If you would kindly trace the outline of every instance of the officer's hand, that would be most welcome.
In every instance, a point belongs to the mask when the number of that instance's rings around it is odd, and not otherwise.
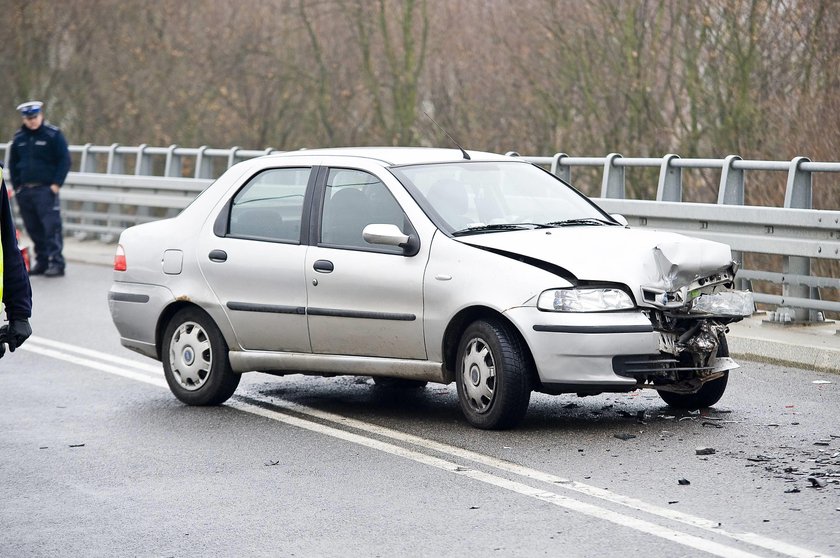
[[[12,320],[6,325],[0,327],[0,350],[3,350],[1,345],[5,342],[12,353],[33,333],[27,319],[17,320]],[[0,352],[0,357],[2,357],[3,352]]]

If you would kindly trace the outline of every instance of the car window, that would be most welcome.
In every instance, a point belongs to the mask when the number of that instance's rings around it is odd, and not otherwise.
[[[330,169],[325,190],[321,226],[321,243],[326,245],[370,249],[383,252],[402,253],[401,247],[373,245],[366,242],[362,235],[364,227],[370,224],[394,224],[405,234],[410,234],[411,225],[397,202],[384,184],[376,177],[366,172],[349,169]]]
[[[228,235],[233,236],[279,241],[299,242],[304,197],[310,173],[309,168],[294,168],[292,169],[270,169],[262,172],[255,176],[237,193],[232,202]]]
[[[393,173],[417,199],[425,200],[426,206],[440,217],[439,223],[448,231],[481,230],[495,226],[500,230],[519,224],[539,225],[579,219],[607,219],[609,218],[585,197],[552,175],[526,162],[460,162],[456,163],[414,165],[392,169]]]

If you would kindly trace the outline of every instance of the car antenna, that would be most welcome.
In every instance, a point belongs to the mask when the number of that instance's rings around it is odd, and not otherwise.
[[[453,142],[458,148],[462,153],[465,160],[471,160],[471,158],[467,152],[450,134],[431,117],[428,113],[424,111],[424,114]]]

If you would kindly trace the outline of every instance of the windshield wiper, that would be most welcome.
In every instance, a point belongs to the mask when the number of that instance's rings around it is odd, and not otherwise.
[[[567,226],[594,225],[600,226],[603,225],[617,225],[617,223],[598,218],[578,218],[574,219],[569,219],[561,221],[548,222],[547,225],[560,227]]]
[[[537,228],[550,228],[550,225],[534,223],[504,223],[500,224],[479,224],[465,227],[465,228],[454,231],[452,236],[458,236],[476,233],[513,230],[529,230]]]

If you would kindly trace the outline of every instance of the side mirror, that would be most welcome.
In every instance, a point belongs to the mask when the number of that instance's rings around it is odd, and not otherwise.
[[[407,244],[409,240],[409,236],[402,233],[396,225],[390,224],[368,224],[363,230],[363,237],[365,241],[371,244],[376,244],[394,246],[401,246]]]
[[[610,214],[610,218],[611,217],[616,221],[622,225],[622,226],[626,227],[630,226],[627,220],[623,215],[616,213],[614,214]]]
[[[366,242],[373,244],[402,247],[405,256],[414,256],[419,250],[419,238],[415,235],[405,235],[396,225],[390,224],[368,224],[363,230],[363,237]]]

